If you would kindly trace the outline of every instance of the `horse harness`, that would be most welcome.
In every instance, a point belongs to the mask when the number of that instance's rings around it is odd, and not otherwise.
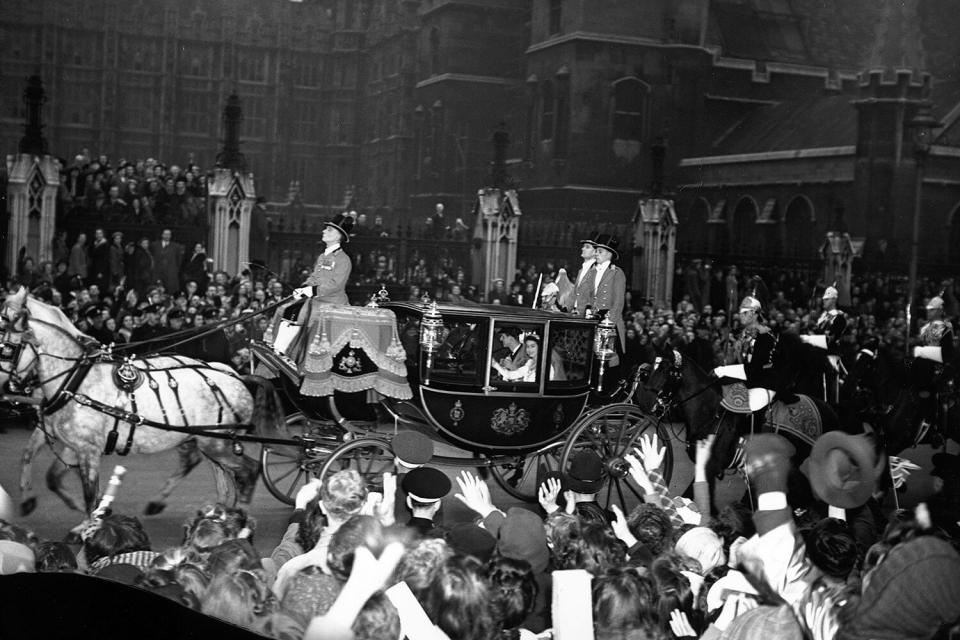
[[[64,408],[71,401],[115,418],[113,428],[108,434],[104,450],[105,455],[114,452],[119,435],[119,424],[124,421],[130,425],[126,441],[117,454],[126,456],[131,450],[137,425],[197,435],[232,439],[234,453],[242,456],[243,449],[236,430],[250,430],[253,425],[241,423],[239,414],[215,380],[205,373],[215,370],[206,364],[173,355],[167,356],[175,362],[174,366],[162,367],[152,366],[148,359],[136,360],[132,357],[118,359],[108,350],[92,349],[55,324],[35,318],[31,320],[58,329],[83,348],[83,353],[68,370],[42,381],[37,370],[41,350],[32,339],[32,332],[27,328],[17,331],[8,328],[0,341],[0,372],[9,375],[8,387],[11,393],[18,393],[17,400],[40,405],[38,413],[41,427],[49,444],[53,439],[45,425],[44,418]],[[197,373],[212,392],[218,404],[217,425],[189,425],[179,391],[180,384],[172,374],[179,370],[191,370]],[[125,393],[130,402],[131,411],[99,401],[77,391],[93,367],[100,364],[113,364],[112,379],[119,390]],[[145,383],[155,396],[164,419],[163,423],[149,419],[138,413],[136,392]],[[161,398],[161,387],[164,383],[172,391],[183,425],[171,425],[167,409]],[[59,377],[64,378],[54,395],[37,403],[31,396],[34,389]],[[28,346],[33,350],[35,358],[28,371],[22,374],[16,366],[24,350]],[[210,429],[223,429],[225,408],[233,415],[233,428],[230,434],[209,433]],[[29,319],[29,311],[24,306],[9,323],[14,327],[19,321]],[[10,341],[7,336],[14,333],[21,334],[18,342]]]

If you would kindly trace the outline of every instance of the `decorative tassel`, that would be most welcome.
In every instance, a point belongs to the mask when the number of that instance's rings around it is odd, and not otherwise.
[[[399,341],[396,335],[394,335],[386,352],[386,356],[398,362],[404,362],[406,358],[406,353]]]
[[[310,350],[311,355],[320,356],[325,356],[329,354],[331,348],[331,344],[328,338],[325,328],[321,322],[321,330],[316,335]]]
[[[350,347],[353,348],[358,348],[362,349],[364,345],[360,331],[358,328],[353,328],[351,332]]]

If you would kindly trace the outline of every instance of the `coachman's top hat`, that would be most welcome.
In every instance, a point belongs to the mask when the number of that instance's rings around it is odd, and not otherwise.
[[[350,215],[346,213],[341,213],[336,216],[330,221],[326,222],[324,226],[329,226],[334,228],[341,233],[343,243],[349,242],[350,238],[350,232],[352,231],[354,224],[354,218]]]
[[[593,244],[598,248],[602,248],[608,250],[613,254],[613,258],[617,259],[619,255],[617,250],[619,245],[619,241],[617,237],[611,234],[599,234],[594,237]]]

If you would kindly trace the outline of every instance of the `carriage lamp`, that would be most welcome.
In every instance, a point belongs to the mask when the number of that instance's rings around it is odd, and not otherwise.
[[[607,363],[614,357],[615,353],[614,341],[616,337],[616,325],[606,314],[598,324],[595,335],[594,346],[594,354],[599,362],[597,391],[602,392],[604,371]]]
[[[443,319],[438,309],[436,301],[428,305],[421,319],[419,344],[422,352],[427,356],[426,365],[424,375],[424,384],[429,384],[429,374],[433,364],[432,357],[439,350],[441,342],[441,334],[443,326]]]

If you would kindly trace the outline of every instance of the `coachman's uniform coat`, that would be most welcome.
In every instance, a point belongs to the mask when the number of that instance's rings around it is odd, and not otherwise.
[[[313,271],[303,285],[313,287],[314,297],[305,300],[298,313],[297,322],[303,328],[288,349],[288,353],[299,365],[304,361],[307,347],[312,336],[308,336],[307,330],[314,305],[323,304],[349,305],[349,299],[344,291],[352,270],[352,260],[340,247],[331,253],[319,256]]]
[[[619,343],[619,351],[623,353],[625,342],[625,324],[623,316],[625,301],[626,279],[623,270],[612,263],[610,263],[601,277],[590,303],[595,313],[602,310],[608,310],[608,315],[616,324]],[[585,283],[589,279],[591,287],[595,278],[595,266],[584,279]]]

